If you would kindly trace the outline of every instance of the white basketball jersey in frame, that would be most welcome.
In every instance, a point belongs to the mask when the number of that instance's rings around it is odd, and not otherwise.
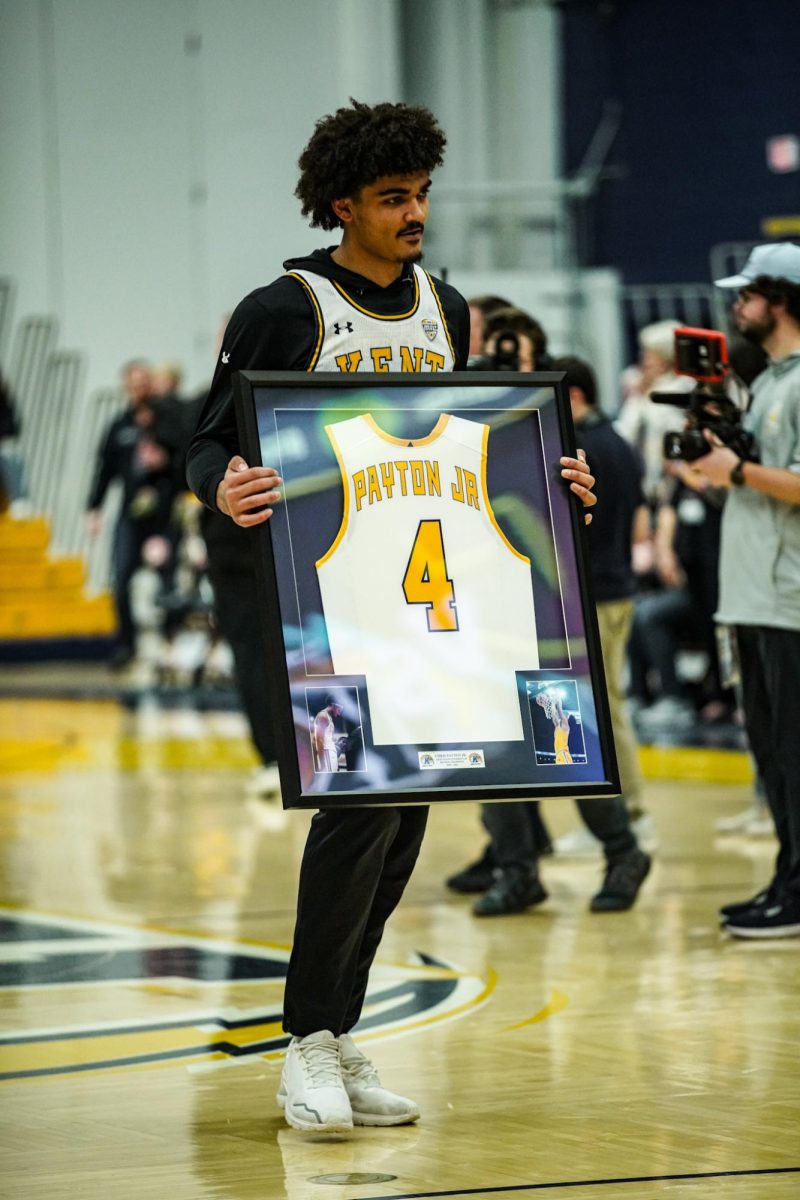
[[[370,414],[326,426],[341,469],[344,498],[343,522],[329,551],[316,563],[334,673],[365,676],[374,744],[482,743],[524,739],[515,670],[534,670],[539,666],[530,561],[507,542],[492,513],[486,486],[488,426],[443,413],[429,436],[412,442],[384,434]]]
[[[318,335],[308,370],[352,372],[377,371],[433,372],[454,369],[455,357],[444,315],[431,277],[422,269],[413,265],[413,292],[407,312],[387,317],[371,312],[360,304],[358,298],[350,295],[336,281],[301,270],[289,272],[289,276],[298,280],[306,290],[315,313]]]

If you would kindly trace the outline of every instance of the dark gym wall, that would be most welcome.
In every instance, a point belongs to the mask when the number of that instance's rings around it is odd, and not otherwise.
[[[560,5],[563,32],[564,172],[572,172],[582,159],[607,99],[620,102],[622,124],[608,160],[621,176],[603,182],[593,213],[593,231],[584,265],[616,266],[627,283],[706,281],[709,249],[718,242],[760,240],[764,218],[800,213],[800,172],[777,175],[766,164],[766,140],[775,135],[800,132],[800,0],[565,0]]]

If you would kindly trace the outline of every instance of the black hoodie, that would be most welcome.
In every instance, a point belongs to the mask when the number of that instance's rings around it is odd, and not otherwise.
[[[306,291],[296,279],[284,276],[246,296],[236,308],[226,329],[219,362],[187,456],[187,477],[190,487],[207,507],[216,510],[215,494],[231,457],[240,452],[232,393],[232,373],[242,370],[308,370],[316,338],[316,320]],[[286,271],[300,269],[338,281],[347,292],[366,301],[373,312],[388,316],[406,311],[413,288],[413,270],[406,265],[398,279],[385,288],[334,263],[330,250],[317,250],[310,256],[287,260],[284,264]],[[455,370],[465,369],[468,354],[469,334],[469,311],[465,300],[454,288],[435,278],[435,282],[455,353]]]

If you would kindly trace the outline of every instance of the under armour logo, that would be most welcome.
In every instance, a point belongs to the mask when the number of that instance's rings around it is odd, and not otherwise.
[[[223,364],[228,364],[230,357],[230,352],[223,352],[221,357]]]
[[[353,333],[353,324],[349,321],[341,325],[338,322],[334,324],[334,333],[338,335],[345,330],[349,333]]]

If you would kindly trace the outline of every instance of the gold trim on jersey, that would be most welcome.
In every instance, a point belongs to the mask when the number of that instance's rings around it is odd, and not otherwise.
[[[519,559],[531,567],[530,559],[514,547],[507,537],[498,523],[492,509],[488,491],[487,480],[488,440],[490,430],[487,424],[483,430],[482,447],[481,482],[486,512],[494,528],[508,549]]]
[[[335,279],[328,280],[340,295],[353,307],[363,314],[375,319],[383,321],[394,321],[403,320],[413,316],[419,307],[420,297],[419,280],[415,269],[413,275],[415,294],[412,306],[409,311],[395,315],[388,315],[376,313],[358,304]]]
[[[428,272],[425,272],[430,287],[441,317],[445,334],[453,360],[453,364],[455,367],[456,358],[446,319],[442,305],[432,277]]]
[[[324,338],[325,328],[320,305],[312,288],[302,276],[293,272],[287,272],[287,276],[296,279],[305,289],[311,301],[315,316],[317,328],[317,340],[313,350],[311,358],[306,368],[308,372],[313,371],[319,358]]]
[[[415,447],[429,444],[441,436],[450,420],[450,414],[441,414],[431,432],[423,438],[416,439],[400,438],[392,436],[379,427],[371,413],[362,414],[362,418],[373,432],[383,440],[391,444],[408,447]]]
[[[329,424],[325,429],[337,459],[343,486],[343,511],[341,523],[335,538],[328,550],[315,564],[317,570],[330,559],[339,546],[345,534],[349,522],[350,506],[349,490],[350,486],[349,477],[346,470],[342,454],[337,440],[333,432],[334,426]]]

